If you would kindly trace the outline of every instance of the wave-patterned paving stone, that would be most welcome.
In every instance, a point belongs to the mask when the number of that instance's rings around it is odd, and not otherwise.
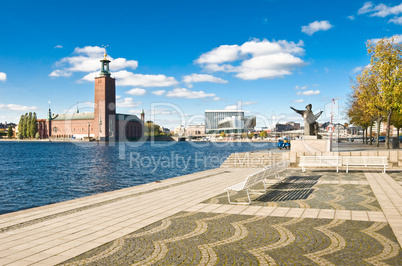
[[[387,223],[369,222],[323,219],[315,219],[272,217],[189,212],[182,212],[178,214],[152,224],[128,235],[78,256],[63,263],[65,265],[213,265],[256,265],[263,264],[294,265],[402,265],[401,249]]]
[[[251,205],[277,207],[304,208],[326,209],[345,210],[372,211],[380,211],[381,209],[379,204],[369,185],[332,184],[322,184],[318,183],[319,177],[302,178],[298,176],[290,176],[282,183],[269,186],[266,194],[249,194],[252,200]],[[222,204],[229,204],[226,192],[203,202],[205,203]],[[236,193],[232,193],[231,197],[234,202],[243,202],[247,201],[246,192],[241,191]],[[252,188],[254,190],[263,190],[263,185],[259,184]]]

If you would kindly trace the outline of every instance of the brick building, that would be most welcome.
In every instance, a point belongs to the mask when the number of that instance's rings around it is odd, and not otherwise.
[[[120,114],[116,113],[116,98],[115,79],[110,77],[109,66],[110,61],[107,59],[107,55],[105,52],[104,57],[101,61],[101,70],[99,76],[95,78],[94,107],[94,112],[82,113],[77,112],[72,114],[60,114],[52,115],[50,108],[47,119],[38,119],[38,131],[41,138],[74,138],[78,139],[91,138],[104,141],[110,141],[114,140],[119,141],[143,137],[144,112],[141,113],[141,119],[134,115],[126,114]]]

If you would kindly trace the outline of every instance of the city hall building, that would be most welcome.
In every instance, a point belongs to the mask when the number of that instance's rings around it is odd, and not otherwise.
[[[105,52],[104,57],[101,61],[101,70],[99,76],[95,78],[94,108],[94,112],[87,112],[80,113],[77,108],[77,113],[67,114],[52,114],[49,106],[48,119],[38,119],[38,131],[41,138],[48,138],[65,139],[69,138],[82,139],[91,138],[103,141],[121,141],[143,137],[144,111],[141,112],[141,119],[134,115],[116,113],[116,96],[115,79],[111,77],[109,69],[109,61]]]

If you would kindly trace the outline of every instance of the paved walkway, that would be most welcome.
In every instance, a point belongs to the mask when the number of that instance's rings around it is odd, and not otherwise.
[[[344,173],[289,170],[283,184],[272,184],[268,194],[261,196],[256,195],[251,205],[229,205],[223,188],[241,181],[249,174],[259,170],[255,168],[220,168],[153,183],[0,216],[0,265],[53,265],[57,264],[86,265],[156,265],[168,263],[190,265],[240,264],[247,265],[304,264],[331,265],[402,265],[402,187],[391,175],[374,172],[358,172]],[[233,199],[241,201],[245,195],[238,194]]]

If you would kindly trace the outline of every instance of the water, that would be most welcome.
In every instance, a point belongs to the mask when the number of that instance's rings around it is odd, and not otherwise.
[[[5,141],[0,143],[0,214],[7,213],[105,192],[138,185],[219,167],[222,162],[232,153],[273,148],[276,143],[208,143],[164,142],[133,144],[119,143],[113,146],[103,144],[91,143],[49,142],[11,142]]]

